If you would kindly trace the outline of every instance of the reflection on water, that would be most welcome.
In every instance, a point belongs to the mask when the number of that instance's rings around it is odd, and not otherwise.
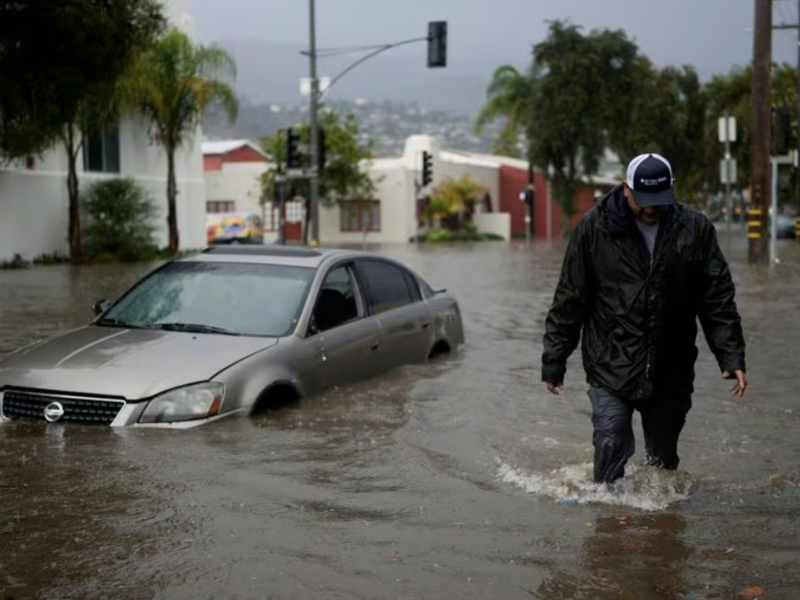
[[[175,481],[161,489],[141,465],[124,457],[131,448],[129,434],[108,429],[55,426],[42,427],[24,423],[4,424],[2,434],[2,476],[0,486],[3,508],[0,512],[0,533],[2,545],[0,598],[28,598],[35,592],[43,597],[63,598],[64,589],[72,590],[76,597],[91,597],[97,593],[96,577],[103,573],[107,589],[128,587],[127,574],[137,570],[142,561],[169,553],[185,544],[195,526],[190,521],[177,518],[172,504],[180,492],[181,482]]]
[[[583,542],[578,560],[580,571],[573,575],[566,570],[547,578],[539,587],[537,597],[552,600],[572,600],[584,598],[598,600],[664,600],[685,597],[692,590],[683,575],[687,560],[694,554],[693,548],[681,539],[688,526],[684,518],[674,512],[657,515],[634,516],[620,515],[599,517],[592,525],[591,532]]]
[[[459,296],[467,328],[466,348],[446,361],[401,369],[374,382],[339,390],[257,418],[224,421],[193,431],[114,430],[10,423],[0,428],[0,598],[305,598],[426,598],[659,599],[736,598],[742,590],[762,590],[768,599],[796,598],[800,495],[800,440],[792,433],[800,417],[798,397],[786,374],[795,371],[794,351],[800,338],[800,245],[781,244],[782,263],[770,271],[746,266],[744,242],[732,244],[733,268],[749,346],[751,388],[744,400],[732,399],[702,339],[694,406],[681,441],[682,471],[668,474],[641,466],[642,456],[634,456],[629,476],[613,494],[590,483],[591,423],[578,355],[570,361],[565,395],[547,395],[538,380],[543,321],[558,274],[563,242],[550,244],[496,243],[452,246],[388,246],[378,249],[418,270],[435,287],[445,287]],[[0,352],[91,320],[92,301],[114,297],[153,265],[78,268],[52,267],[0,274]]]

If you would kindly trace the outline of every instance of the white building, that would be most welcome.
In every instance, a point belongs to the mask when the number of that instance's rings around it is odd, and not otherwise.
[[[205,209],[208,214],[239,212],[261,212],[261,177],[268,170],[274,167],[274,163],[270,163],[268,157],[258,145],[248,140],[233,140],[206,141],[202,143],[202,148],[206,185],[206,202]]]
[[[420,233],[420,201],[447,178],[458,179],[466,173],[484,190],[484,196],[478,204],[473,220],[480,231],[498,235],[505,239],[522,235],[532,227],[537,238],[549,239],[560,231],[561,211],[551,196],[545,174],[535,172],[539,191],[532,223],[526,215],[526,205],[520,201],[520,194],[528,185],[528,162],[519,159],[439,148],[436,138],[422,135],[408,137],[402,156],[376,159],[364,164],[378,187],[371,203],[346,204],[320,207],[320,241],[324,244],[359,244],[365,240],[376,243],[407,243]],[[205,142],[204,147],[208,197],[203,212],[213,213],[260,211],[260,176],[272,166],[258,146],[246,140]],[[304,201],[290,201],[286,207],[286,238],[290,241],[303,240]],[[576,199],[581,213],[592,202],[595,194],[616,183],[616,178],[599,175],[586,181]],[[277,238],[276,228],[280,222],[278,210],[268,203],[263,211],[267,241]],[[416,183],[421,177],[423,151],[432,154],[433,183],[425,189],[418,189]],[[611,158],[607,162],[609,172],[617,167]]]
[[[17,253],[27,260],[46,253],[68,253],[68,198],[66,184],[67,165],[66,154],[59,145],[39,157],[31,157],[0,167],[0,260],[7,260]],[[167,162],[162,149],[150,139],[147,123],[134,116],[122,118],[119,126],[94,139],[85,140],[78,164],[80,185],[82,190],[95,181],[118,177],[133,177],[141,187],[150,192],[162,215],[157,222],[157,240],[160,246],[167,245],[166,208],[166,184]],[[176,154],[177,198],[177,215],[182,249],[205,247],[205,182],[199,130],[195,136],[197,143],[188,144]],[[188,0],[164,0],[164,6],[170,21],[193,36],[193,22],[188,13]]]
[[[377,184],[376,198],[372,204],[349,207],[345,204],[320,208],[320,238],[324,244],[361,243],[366,229],[369,241],[377,243],[406,243],[418,233],[418,199],[449,177],[457,179],[466,173],[486,190],[491,208],[481,206],[474,219],[480,231],[497,234],[506,239],[510,238],[510,216],[500,210],[500,168],[502,161],[465,152],[441,150],[436,139],[425,135],[408,137],[403,155],[397,158],[375,159],[366,165]],[[433,182],[428,189],[417,191],[415,181],[421,180],[422,157],[424,151],[432,155]]]
[[[205,141],[202,146],[206,184],[206,194],[205,211],[211,219],[225,213],[255,213],[263,217],[265,240],[271,242],[278,239],[278,229],[282,220],[280,209],[271,202],[261,205],[263,173],[276,167],[266,153],[254,142],[245,139]],[[286,202],[283,220],[285,222],[284,233],[289,241],[298,241],[302,239],[302,226],[304,218],[304,202],[291,200]]]

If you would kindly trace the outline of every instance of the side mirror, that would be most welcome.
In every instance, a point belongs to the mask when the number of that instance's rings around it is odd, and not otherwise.
[[[111,301],[107,300],[99,300],[94,303],[92,307],[94,314],[98,316],[105,312],[111,305]]]

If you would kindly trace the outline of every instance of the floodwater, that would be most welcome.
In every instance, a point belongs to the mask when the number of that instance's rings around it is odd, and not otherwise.
[[[262,418],[221,422],[192,431],[122,430],[11,423],[0,426],[0,599],[42,598],[289,599],[650,599],[800,598],[800,399],[794,386],[800,330],[800,245],[780,244],[782,263],[769,270],[744,265],[744,242],[733,243],[732,264],[746,327],[751,386],[743,399],[733,399],[701,337],[695,405],[682,438],[680,472],[666,473],[644,468],[638,450],[623,494],[612,496],[590,485],[591,424],[578,355],[571,361],[565,395],[549,396],[538,379],[543,321],[556,282],[563,244],[492,243],[449,247],[385,247],[381,249],[460,297],[468,340],[463,350],[445,361],[402,369],[374,382],[324,396]],[[0,272],[0,351],[90,320],[92,300],[115,295],[149,267],[74,268],[55,266],[20,272]]]

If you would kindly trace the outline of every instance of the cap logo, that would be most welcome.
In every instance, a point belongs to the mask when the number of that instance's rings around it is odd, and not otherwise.
[[[644,178],[640,178],[640,182],[645,185],[657,185],[667,181],[669,177],[659,177],[661,178],[650,179]]]

